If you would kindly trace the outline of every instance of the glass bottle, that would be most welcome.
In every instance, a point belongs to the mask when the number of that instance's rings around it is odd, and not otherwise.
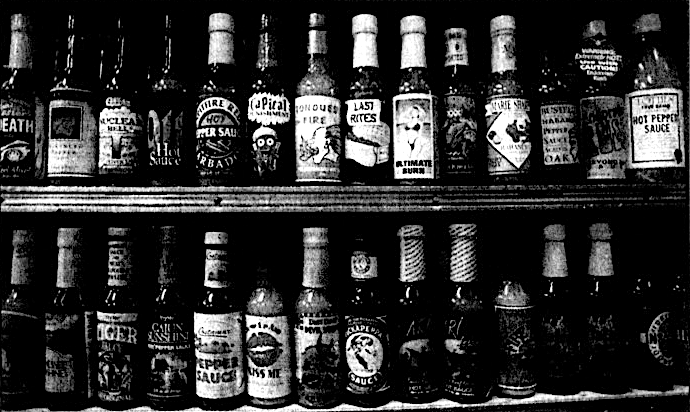
[[[463,28],[450,28],[445,31],[445,39],[446,49],[443,78],[444,82],[444,123],[442,129],[441,167],[442,179],[451,184],[466,183],[477,179],[480,164],[477,149],[477,127],[478,123],[477,104],[477,91],[473,81],[474,77],[470,70],[468,57],[467,38],[467,30]]]
[[[347,402],[353,405],[365,407],[377,407],[388,403],[392,398],[391,373],[391,361],[392,357],[387,304],[381,282],[378,277],[379,267],[377,250],[371,244],[372,236],[369,232],[357,235],[350,259],[351,284],[347,292],[345,316],[346,325],[345,338],[345,354],[347,366],[347,377],[346,396]]]
[[[634,25],[635,44],[631,49],[633,54],[626,72],[625,116],[628,151],[626,175],[633,180],[643,182],[662,182],[687,181],[686,175],[687,163],[685,126],[683,92],[681,83],[675,64],[671,61],[661,29],[659,14],[644,14],[637,19]]]
[[[672,272],[676,273],[672,280],[670,290],[671,298],[673,302],[672,314],[675,321],[673,359],[674,357],[673,374],[673,378],[676,385],[688,386],[690,382],[690,377],[688,373],[690,369],[690,303],[687,298],[690,289],[688,287],[687,259],[680,261],[678,267]]]
[[[343,382],[341,363],[343,355],[341,345],[341,322],[338,307],[328,288],[330,272],[328,242],[328,228],[303,228],[304,258],[302,288],[295,303],[296,321],[294,326],[297,396],[299,405],[310,408],[328,408],[338,405],[341,401]]]
[[[93,35],[88,16],[69,14],[67,22],[67,31],[65,62],[58,81],[50,92],[48,134],[47,176],[51,184],[85,184],[91,182],[98,174],[99,147],[96,103],[97,97],[94,92],[97,87],[98,77],[98,50],[93,43]]]
[[[45,314],[45,335],[46,339],[45,356],[45,393],[47,403],[52,410],[80,410],[84,408],[87,397],[87,383],[86,342],[84,338],[84,306],[82,297],[84,293],[81,280],[84,273],[83,251],[84,247],[84,228],[60,228],[57,233],[58,259],[56,288]]]
[[[345,129],[345,158],[343,166],[345,179],[352,184],[382,184],[390,178],[392,167],[389,154],[390,148],[390,111],[379,67],[377,45],[378,24],[375,16],[368,14],[361,14],[352,18],[352,34],[354,38],[352,68],[347,107]]]
[[[306,73],[298,83],[296,89],[295,110],[296,177],[297,183],[340,183],[342,140],[340,131],[341,113],[340,91],[331,69],[328,55],[327,28],[324,14],[312,13],[309,17],[308,69]]]
[[[192,108],[188,101],[188,89],[180,70],[184,61],[178,36],[181,30],[175,24],[179,23],[177,15],[165,14],[162,41],[161,45],[164,51],[162,64],[153,66],[147,101],[148,117],[147,124],[148,148],[147,154],[148,176],[150,183],[155,186],[165,186],[186,185],[191,183],[193,155],[192,118]],[[159,46],[157,41],[154,45]]]
[[[99,385],[98,393],[100,406],[106,409],[121,410],[138,406],[141,399],[145,369],[141,359],[143,353],[140,324],[140,304],[133,277],[137,261],[134,249],[134,231],[130,228],[112,228],[108,229],[108,280],[97,313],[97,336],[99,351],[98,357]]]
[[[233,17],[225,13],[214,13],[209,16],[209,42],[208,63],[203,84],[198,92],[196,111],[196,170],[201,186],[216,186],[235,185],[247,178],[249,142],[245,137],[244,115],[237,104],[241,101],[240,91],[238,87],[238,73],[234,53],[235,44],[234,37],[235,27]]]
[[[160,410],[180,410],[188,408],[191,404],[195,378],[194,367],[192,329],[192,309],[189,304],[189,297],[180,277],[181,259],[184,254],[184,249],[180,243],[183,237],[180,228],[165,225],[158,230],[158,254],[159,260],[158,287],[148,309],[147,334],[147,351],[146,362],[150,367],[146,384],[146,396],[149,404],[152,408]]]
[[[402,39],[398,94],[393,97],[393,149],[394,179],[403,184],[412,184],[416,182],[426,183],[439,178],[438,116],[437,97],[432,91],[429,74],[426,63],[425,38],[426,32],[426,21],[422,16],[406,16],[400,20],[400,33]]]
[[[196,404],[201,408],[207,410],[226,410],[233,409],[245,403],[246,384],[243,343],[244,339],[243,305],[229,273],[229,235],[224,232],[205,232],[206,251],[204,287],[194,313],[194,321],[193,325],[196,362]]]
[[[10,21],[11,35],[8,67],[11,77],[1,83],[0,94],[0,179],[4,185],[35,183],[42,175],[42,157],[44,153],[45,135],[45,108],[42,100],[36,91],[33,69],[33,49],[32,28],[29,16],[22,14],[12,14]]]
[[[618,73],[622,65],[622,57],[616,48],[608,39],[605,22],[601,20],[593,20],[585,26],[580,44],[575,55],[579,83],[580,147],[581,160],[585,166],[587,179],[624,179],[627,159],[627,146],[624,127],[624,106]]]
[[[441,391],[441,376],[438,372],[442,365],[437,344],[438,333],[435,318],[437,311],[426,277],[425,238],[424,228],[419,225],[408,225],[399,229],[398,234],[400,241],[400,269],[399,282],[393,294],[395,298],[393,326],[393,347],[398,356],[394,361],[393,383],[395,400],[408,403],[429,403],[438,399]]]
[[[538,310],[539,328],[537,338],[537,345],[539,365],[537,378],[540,392],[556,394],[574,394],[580,392],[578,378],[581,359],[580,355],[579,332],[573,285],[569,275],[565,244],[566,235],[564,224],[553,224],[545,227],[543,233],[545,240],[542,264],[543,270],[538,289]]]
[[[533,159],[536,152],[531,131],[530,104],[520,73],[517,68],[516,25],[514,16],[502,15],[492,19],[490,23],[490,31],[492,43],[491,60],[491,73],[487,86],[486,136],[487,142],[488,175],[492,180],[509,182],[524,181],[531,173]]]
[[[12,240],[13,250],[10,292],[2,303],[2,355],[3,363],[0,389],[2,398],[2,408],[7,410],[14,409],[23,409],[41,406],[40,396],[42,392],[45,348],[43,346],[44,315],[36,269],[37,247],[35,230],[14,230]]]
[[[255,69],[252,74],[251,95],[248,100],[247,117],[247,127],[252,143],[252,181],[262,184],[276,184],[288,182],[291,174],[288,170],[288,157],[292,145],[290,133],[292,111],[286,88],[284,68],[279,65],[278,53],[277,20],[275,16],[270,14],[262,14],[260,21],[258,52]]]

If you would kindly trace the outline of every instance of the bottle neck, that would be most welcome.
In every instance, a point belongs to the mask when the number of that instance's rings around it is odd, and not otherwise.
[[[423,33],[409,33],[402,36],[401,58],[401,69],[416,67],[426,68],[425,37]]]
[[[491,61],[492,73],[509,71],[510,70],[517,70],[516,59],[516,53],[514,29],[510,28],[505,28],[492,33],[492,46]]]
[[[358,33],[354,36],[353,59],[353,68],[364,67],[379,67],[377,47],[377,39],[376,34],[367,32]]]
[[[568,272],[565,248],[564,242],[558,241],[546,241],[543,259],[543,271],[542,275],[549,278],[562,277],[568,277]]]
[[[314,58],[319,55],[327,55],[328,50],[327,41],[327,30],[310,30],[308,34],[309,37],[308,42],[308,52],[310,59]]]
[[[304,249],[303,278],[302,285],[307,288],[325,288],[328,283],[329,253],[326,245],[305,245]]]
[[[127,287],[131,280],[133,270],[132,259],[132,241],[109,241],[108,279],[107,285],[111,287]]]
[[[265,32],[260,34],[258,48],[258,54],[256,66],[257,68],[261,69],[269,67],[277,67],[277,53],[275,45],[276,41],[274,34],[270,32]]]
[[[159,268],[158,285],[169,285],[176,283],[179,273],[178,274],[179,260],[181,254],[175,243],[162,243],[161,253],[159,261]]]
[[[476,280],[478,275],[478,269],[476,251],[476,240],[471,237],[456,237],[451,239],[450,258],[450,280],[455,283],[462,282],[471,282]]]
[[[424,280],[426,277],[425,254],[424,249],[424,239],[421,237],[401,237],[400,242],[400,281],[405,282],[414,282]]]
[[[24,30],[18,30],[11,32],[10,49],[8,67],[12,69],[32,69],[32,56],[33,52],[31,43],[28,32]]]
[[[214,31],[210,33],[209,38],[208,64],[224,64],[233,65],[235,64],[234,53],[234,38],[233,33],[226,31]]]
[[[591,276],[613,276],[614,274],[611,249],[611,244],[606,241],[598,241],[594,240],[592,244],[589,261],[588,274]]]
[[[173,36],[171,30],[167,29],[166,30],[164,38],[165,46],[165,50],[163,66],[162,73],[165,74],[171,73],[173,69],[172,64],[172,54]]]
[[[353,251],[351,258],[351,276],[353,279],[362,280],[376,279],[378,276],[378,261],[377,257],[362,249],[357,249]]]
[[[12,261],[11,284],[14,285],[31,285],[33,281],[33,276],[35,271],[34,252],[34,248],[32,243],[17,243],[14,247]]]
[[[82,257],[81,253],[77,248],[71,247],[61,247],[58,252],[58,262],[56,287],[61,288],[72,288],[79,287],[79,277],[81,273],[82,265]]]
[[[458,37],[454,38],[451,38],[446,41],[445,67],[469,66],[468,58],[467,45],[466,41],[464,37]]]
[[[229,253],[227,249],[211,248],[206,248],[205,271],[205,275],[204,286],[208,288],[225,288],[229,286],[229,278],[228,267]]]

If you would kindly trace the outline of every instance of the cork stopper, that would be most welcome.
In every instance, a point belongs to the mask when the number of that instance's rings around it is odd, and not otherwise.
[[[453,282],[471,282],[477,279],[478,273],[476,250],[477,224],[454,224],[449,226],[449,236],[451,241],[449,267],[450,267],[450,280]]]
[[[378,26],[377,19],[374,15],[368,14],[361,14],[352,18],[352,34],[355,35],[359,33],[369,33],[378,34]]]
[[[214,13],[209,16],[208,32],[210,33],[216,31],[225,31],[230,33],[234,33],[234,20],[232,16],[226,13]]]
[[[36,245],[35,232],[32,230],[14,230],[12,243],[13,247],[11,282],[14,285],[28,285],[32,283],[35,269],[34,264]]]
[[[661,23],[659,15],[655,13],[650,14],[645,14],[639,17],[635,22],[633,26],[633,30],[634,34],[650,32],[656,32],[661,31]]]
[[[582,36],[584,39],[593,37],[600,34],[605,37],[607,34],[606,32],[605,21],[601,20],[592,20],[584,27]]]
[[[400,21],[400,35],[404,35],[413,33],[417,33],[426,34],[426,25],[425,18],[420,16],[413,15],[404,17]]]
[[[501,15],[491,19],[490,24],[490,32],[491,36],[498,34],[503,31],[513,31],[516,29],[516,25],[515,18],[509,15]]]
[[[133,234],[131,233],[133,232],[131,228],[119,228],[111,227],[109,228],[108,229],[108,236],[113,237],[129,237]]]
[[[205,232],[205,239],[204,243],[207,245],[227,245],[229,240],[228,233],[224,232]]]
[[[565,241],[565,226],[561,224],[553,224],[545,227],[543,232],[545,240],[550,241]]]
[[[400,228],[398,234],[400,241],[400,270],[399,279],[403,282],[412,282],[424,280],[426,276],[426,267],[424,247],[424,240],[425,236],[423,226],[419,225],[408,225]]]
[[[325,29],[326,23],[325,16],[324,14],[316,13],[311,13],[309,16],[309,28],[312,29]]]
[[[546,243],[545,245],[542,263],[542,276],[551,278],[558,277],[568,277],[568,272],[566,254],[564,242],[565,238],[565,226],[561,224],[553,224],[545,227],[543,232]]]
[[[327,286],[328,282],[329,255],[328,250],[328,228],[303,228],[304,260],[302,286],[309,288],[323,288]]]
[[[591,225],[589,229],[589,236],[591,240],[596,241],[607,241],[611,240],[612,236],[612,231],[608,223],[597,223]]]

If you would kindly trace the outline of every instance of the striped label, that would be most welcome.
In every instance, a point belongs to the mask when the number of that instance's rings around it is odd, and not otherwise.
[[[426,269],[424,249],[424,234],[422,226],[405,226],[399,231],[400,241],[400,280],[404,282],[411,282],[423,280],[426,276]]]
[[[453,282],[469,282],[474,281],[477,277],[476,240],[475,241],[477,230],[476,225],[452,225],[449,229],[449,233],[451,240],[450,269],[450,280]]]

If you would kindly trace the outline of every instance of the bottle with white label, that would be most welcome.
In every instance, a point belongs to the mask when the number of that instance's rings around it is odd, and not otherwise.
[[[523,81],[517,67],[516,26],[515,17],[503,14],[492,19],[490,23],[490,31],[492,44],[491,59],[491,73],[488,83],[485,117],[486,121],[487,168],[489,177],[493,180],[506,182],[523,181],[531,175],[531,165],[536,152],[533,142],[533,134],[531,130],[530,103],[526,97],[527,93],[523,85]]]
[[[427,184],[431,181],[439,178],[440,165],[439,160],[437,96],[433,94],[430,82],[430,76],[427,69],[425,45],[426,23],[424,17],[411,15],[400,19],[400,33],[402,39],[398,94],[393,97],[393,175],[395,180],[402,184],[414,184],[415,182]]]
[[[247,391],[250,404],[254,406],[275,408],[291,404],[293,399],[292,346],[290,319],[285,307],[282,293],[274,285],[273,272],[273,265],[267,262],[265,266],[258,268],[257,286],[252,292],[248,300],[245,318],[245,337],[247,368]]]
[[[97,98],[94,92],[98,86],[98,48],[94,43],[90,16],[70,14],[67,18],[67,38],[65,43],[64,62],[57,81],[50,93],[48,132],[47,176],[52,184],[92,184],[94,179],[98,174],[99,149],[98,128],[98,112],[95,107]]]
[[[606,26],[604,20],[593,20],[586,25],[574,59],[577,67],[580,127],[579,126],[581,160],[584,164],[587,179],[597,180],[602,179],[624,179],[627,160],[627,145],[624,127],[624,105],[621,78],[618,74],[622,65],[622,57],[607,36]]]
[[[255,69],[252,75],[251,95],[248,100],[247,115],[247,134],[251,135],[252,181],[262,184],[275,184],[286,183],[294,180],[293,174],[294,169],[290,170],[292,150],[291,123],[292,110],[290,100],[287,96],[286,85],[284,78],[284,68],[279,65],[279,49],[277,45],[280,39],[276,35],[278,22],[275,16],[270,14],[262,14],[260,21],[258,52]]]
[[[390,113],[389,102],[385,97],[385,89],[379,68],[377,45],[378,24],[375,16],[368,14],[361,14],[352,18],[352,34],[354,38],[352,71],[346,110],[345,135],[345,159],[343,165],[344,180],[352,184],[382,184],[390,179],[392,168],[390,156]]]
[[[340,404],[343,388],[343,376],[341,362],[343,357],[341,339],[341,321],[335,298],[328,289],[329,274],[328,228],[303,228],[304,260],[302,286],[295,307],[296,316],[294,331],[296,370],[297,404],[309,408],[329,408]]]
[[[661,22],[658,14],[644,14],[637,19],[634,25],[636,43],[631,49],[633,54],[626,69],[625,119],[628,150],[628,167],[626,177],[639,182],[664,182],[687,181],[687,144],[685,126],[683,88],[675,65],[671,60],[661,28]]]
[[[224,232],[205,232],[206,251],[204,287],[195,309],[193,324],[196,366],[196,405],[205,410],[231,410],[246,403],[246,380],[244,361],[244,303],[234,287],[234,283],[230,277],[229,248],[229,235]]]
[[[308,67],[306,73],[298,83],[296,88],[295,113],[296,182],[301,183],[337,183],[341,181],[341,155],[343,151],[343,144],[340,131],[341,111],[340,91],[331,69],[328,55],[327,28],[324,14],[312,13],[309,17]]]
[[[140,328],[140,302],[133,279],[135,266],[137,262],[134,247],[134,231],[130,228],[108,228],[108,278],[106,287],[97,312],[98,367],[99,385],[98,394],[99,406],[108,409],[126,409],[139,406],[143,393],[143,384],[147,369],[142,361],[143,347],[145,337]]]
[[[235,46],[234,34],[235,28],[233,17],[225,13],[214,13],[209,16],[209,40],[208,63],[205,76],[196,101],[196,172],[201,186],[221,186],[236,185],[246,179],[249,167],[248,158],[250,145],[245,133],[244,107],[238,86],[239,81],[234,52]]]

